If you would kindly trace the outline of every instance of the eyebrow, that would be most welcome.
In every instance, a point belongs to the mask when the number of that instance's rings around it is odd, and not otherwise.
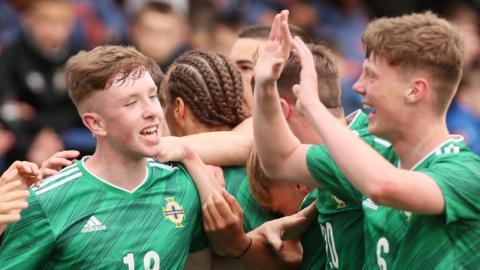
[[[245,59],[240,59],[242,60],[236,60],[235,63],[238,64],[253,64],[253,61]]]

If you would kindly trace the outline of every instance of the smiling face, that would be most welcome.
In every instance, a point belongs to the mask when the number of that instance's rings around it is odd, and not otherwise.
[[[354,91],[363,97],[362,104],[370,111],[368,115],[369,121],[369,132],[376,135],[389,139],[397,133],[397,130],[402,128],[402,120],[406,104],[405,99],[405,94],[411,86],[405,76],[400,73],[400,69],[394,67],[390,65],[381,57],[374,57],[373,53],[368,59],[364,60],[362,74],[353,87]]]
[[[119,80],[122,76],[120,74],[116,76],[111,86],[105,90],[96,92],[90,97],[98,111],[99,120],[102,126],[102,132],[96,135],[98,139],[104,139],[113,149],[122,154],[134,158],[141,158],[156,155],[159,146],[161,134],[161,106],[158,99],[156,86],[149,73],[144,71],[138,78],[139,70],[131,73],[125,81]]]

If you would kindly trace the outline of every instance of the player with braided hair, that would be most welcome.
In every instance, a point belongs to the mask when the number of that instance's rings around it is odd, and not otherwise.
[[[195,117],[194,121],[201,123],[206,126],[205,130],[212,128],[212,130],[229,130],[236,126],[250,115],[245,104],[243,95],[244,91],[240,75],[231,62],[225,56],[208,51],[198,50],[193,50],[182,55],[173,63],[167,75],[164,89],[166,98],[165,103],[165,110],[173,134],[180,135],[185,135],[185,128],[178,113],[184,111],[185,104]],[[181,109],[173,111],[172,106]]]

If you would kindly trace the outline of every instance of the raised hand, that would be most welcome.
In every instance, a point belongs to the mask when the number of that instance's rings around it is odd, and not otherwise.
[[[64,167],[71,165],[75,162],[75,158],[77,158],[80,154],[80,152],[75,150],[64,150],[66,151],[61,151],[54,154],[52,156],[42,163],[40,168],[42,177],[45,178],[54,175]]]
[[[304,115],[308,110],[318,108],[318,106],[323,106],[319,99],[318,92],[318,86],[317,75],[314,62],[313,56],[309,48],[305,44],[299,37],[296,37],[290,41],[294,49],[294,52],[299,59],[302,67],[300,75],[300,84],[294,85],[292,90],[297,98],[296,105],[297,109]]]
[[[279,78],[285,62],[289,58],[291,35],[288,25],[288,11],[284,9],[281,13],[276,15],[272,24],[269,40],[259,48],[258,56],[254,70],[255,82],[264,86],[265,84],[274,83]]]

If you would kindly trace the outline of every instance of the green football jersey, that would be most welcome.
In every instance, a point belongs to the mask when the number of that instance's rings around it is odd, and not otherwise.
[[[22,220],[10,225],[6,232],[3,245],[0,249],[0,269],[183,269],[188,253],[204,249],[207,245],[202,229],[200,201],[194,183],[183,167],[163,164],[151,159],[147,159],[146,170],[147,174],[141,185],[131,192],[114,186],[92,174],[84,165],[85,158],[43,181],[40,188],[32,188],[28,208],[22,211]]]
[[[301,267],[301,269],[306,270],[317,270],[325,268],[326,260],[326,256],[325,245],[323,239],[322,233],[319,224],[316,222],[312,222],[308,228],[306,232],[301,235],[301,242],[303,250],[303,257]],[[300,208],[303,209],[308,206],[315,201],[318,197],[319,189],[315,189],[307,195],[304,200]]]
[[[309,147],[307,155],[307,165],[313,178],[317,180],[327,189],[319,194],[319,200],[316,206],[319,213],[318,221],[324,234],[326,245],[328,260],[326,265],[326,269],[358,269],[367,263],[367,258],[371,255],[366,253],[367,249],[365,247],[370,240],[366,239],[367,236],[364,230],[364,224],[366,221],[362,204],[364,197],[348,180],[340,170],[332,158],[325,145]],[[389,160],[395,156],[390,143],[382,139],[368,133],[368,117],[362,111],[358,111],[348,117],[354,118],[348,127],[358,136],[368,144],[372,146]]]
[[[262,209],[253,196],[245,167],[226,167],[223,168],[226,190],[235,197],[239,204],[242,208],[244,217],[243,218],[244,231],[247,232],[251,231],[258,227],[267,221],[277,218],[277,216]]]
[[[462,137],[457,135],[453,135],[418,163],[412,170],[429,175],[441,189],[445,202],[445,213],[441,215],[422,215],[408,212],[408,229],[401,242],[397,256],[390,269],[479,269],[480,265],[480,213],[480,157],[466,147]],[[389,243],[390,239],[386,238],[385,243]]]

